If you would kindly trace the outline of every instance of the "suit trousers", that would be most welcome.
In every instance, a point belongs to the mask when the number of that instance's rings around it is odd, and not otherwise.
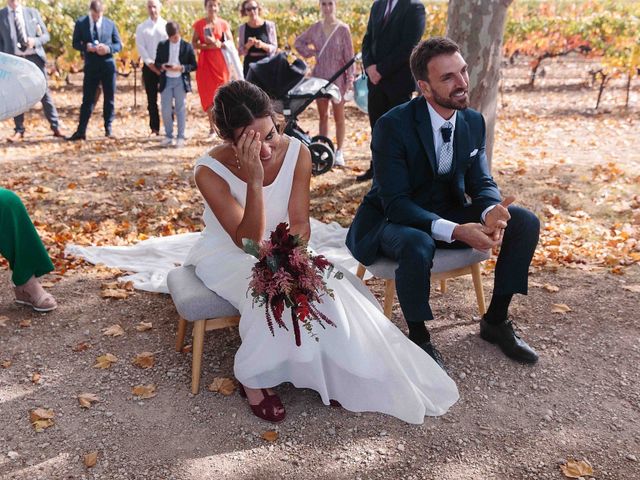
[[[395,273],[397,295],[404,316],[407,322],[420,322],[434,318],[429,302],[430,290],[430,275],[436,248],[470,248],[466,244],[459,242],[448,243],[436,241],[427,233],[419,229],[404,225],[389,223],[383,229],[381,240],[381,253],[399,263]],[[538,241],[540,225],[538,218],[530,211],[514,205],[508,208],[511,217],[506,228],[496,264],[493,295],[528,294],[528,270]],[[460,224],[480,221],[481,211],[476,207],[471,206],[451,210],[439,216]]]
[[[105,131],[110,129],[115,115],[115,104],[114,99],[116,87],[116,76],[115,65],[111,63],[107,63],[98,66],[92,65],[89,69],[85,63],[83,86],[83,95],[82,104],[80,110],[80,117],[77,132],[85,135],[87,126],[95,105],[97,89],[102,85],[103,99],[103,114]]]
[[[49,123],[52,130],[56,131],[59,127],[59,118],[57,110],[54,104],[48,86],[47,89],[41,100],[45,116]],[[25,56],[24,58],[37,65],[44,75],[48,82],[48,76],[46,70],[46,64],[42,58],[36,54]],[[25,132],[24,121],[24,114],[14,117],[15,131],[22,134]]]
[[[186,117],[186,93],[182,77],[167,77],[165,86],[161,94],[161,103],[162,115],[165,131],[166,138],[173,138],[173,113],[175,110],[175,115],[177,119],[177,136],[180,140],[185,138]]]
[[[394,107],[411,100],[413,90],[407,91],[400,89],[391,89],[391,91],[386,91],[379,85],[375,85],[368,81],[368,113],[370,124],[372,131],[378,119],[388,111]]]
[[[145,64],[142,69],[142,74],[143,82],[147,98],[147,104],[149,116],[149,126],[151,131],[155,132],[159,132],[160,128],[160,119],[158,105],[158,97],[160,76],[155,73]]]

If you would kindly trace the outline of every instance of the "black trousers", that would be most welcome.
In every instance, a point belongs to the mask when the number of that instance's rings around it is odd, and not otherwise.
[[[149,126],[151,131],[155,132],[159,132],[160,128],[160,119],[158,107],[158,95],[160,76],[155,73],[145,64],[142,70],[142,74],[143,82],[147,98],[147,104],[149,116]]]
[[[93,66],[89,68],[85,65],[83,84],[83,95],[82,104],[80,110],[80,117],[77,132],[81,134],[85,134],[89,120],[94,109],[98,87],[101,85],[103,93],[103,109],[104,125],[105,129],[110,129],[115,115],[115,102],[114,102],[116,86],[116,72],[114,63],[106,63],[98,66]]]
[[[50,125],[52,130],[56,131],[59,127],[59,118],[58,113],[53,101],[48,85],[45,93],[41,100],[44,114]],[[48,75],[46,71],[46,65],[42,58],[41,58],[36,54],[23,57],[36,65],[37,65],[44,75],[48,83]],[[24,134],[25,130],[24,121],[24,114],[21,114],[14,117],[15,128],[15,132]]]
[[[381,250],[384,255],[398,262],[398,267],[395,274],[397,296],[404,316],[407,322],[420,322],[433,319],[433,314],[429,304],[431,269],[436,248],[469,248],[466,244],[459,242],[448,243],[436,241],[424,231],[404,225],[389,223],[382,232]],[[508,208],[511,217],[505,230],[502,244],[496,265],[493,294],[503,295],[519,293],[528,294],[528,271],[538,240],[540,225],[538,218],[530,211],[515,205]],[[445,219],[461,224],[480,221],[480,213],[477,208],[471,207],[456,209],[441,215]]]

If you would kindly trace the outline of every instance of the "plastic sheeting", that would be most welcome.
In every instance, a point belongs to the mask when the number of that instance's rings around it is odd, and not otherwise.
[[[41,70],[32,62],[16,56],[0,53],[0,121],[14,117],[28,110],[42,99],[46,91],[47,86],[46,79]]]

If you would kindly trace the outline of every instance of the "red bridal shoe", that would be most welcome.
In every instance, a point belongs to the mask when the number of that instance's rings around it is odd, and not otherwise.
[[[274,423],[278,423],[285,419],[286,413],[280,399],[277,395],[270,395],[267,390],[263,388],[261,391],[264,397],[262,401],[257,405],[253,405],[249,403],[249,405],[255,416],[264,420]],[[239,384],[239,392],[242,398],[247,398],[245,390],[242,384]]]

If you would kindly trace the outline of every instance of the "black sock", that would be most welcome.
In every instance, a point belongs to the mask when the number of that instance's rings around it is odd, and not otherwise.
[[[497,324],[501,323],[507,319],[508,310],[513,294],[509,294],[507,295],[493,295],[489,306],[487,312],[484,317],[485,321],[490,324]]]
[[[409,339],[413,341],[414,343],[419,344],[425,343],[430,341],[430,335],[426,327],[425,322],[407,322],[409,331]]]

